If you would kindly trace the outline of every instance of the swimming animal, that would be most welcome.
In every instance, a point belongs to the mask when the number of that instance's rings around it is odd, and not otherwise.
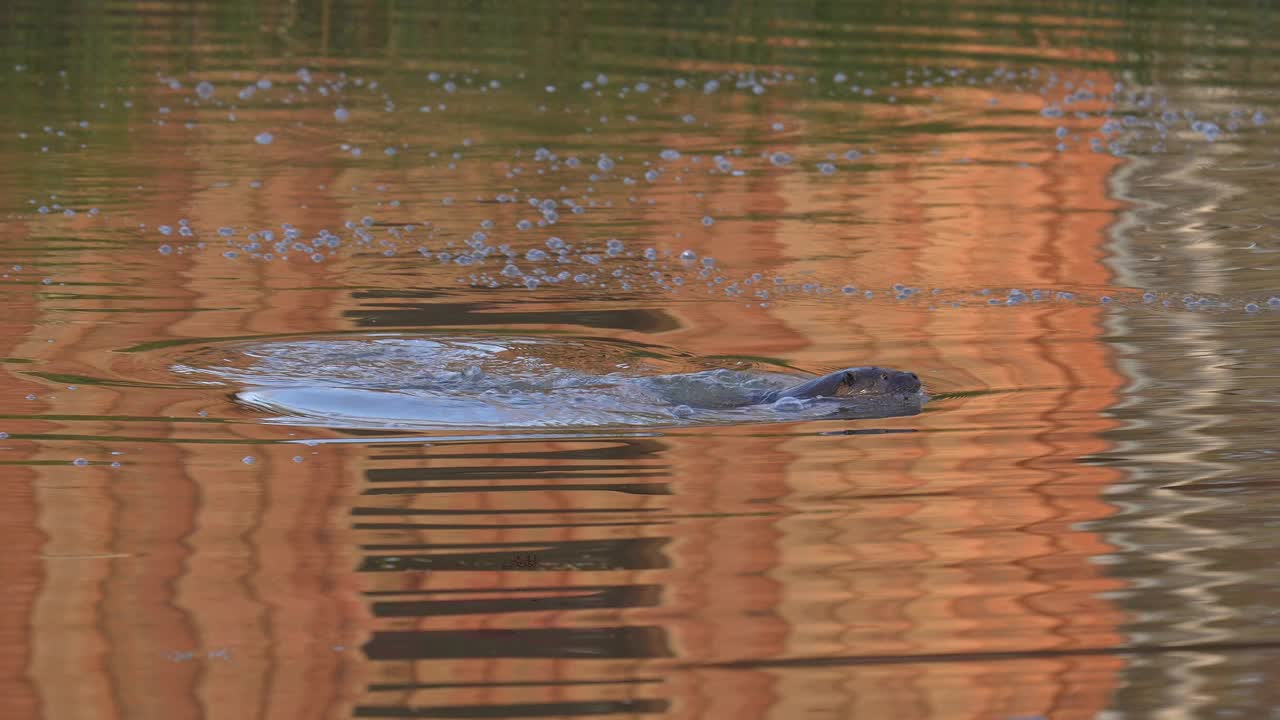
[[[174,370],[185,375],[212,377],[239,388],[232,395],[239,402],[275,416],[267,421],[335,427],[416,428],[479,428],[645,426],[770,422],[824,418],[881,418],[917,414],[928,399],[915,373],[873,366],[851,367],[815,377],[767,367],[652,373],[657,367],[688,365],[688,358],[656,354],[652,349],[562,338],[450,335],[413,336],[375,335],[364,337],[298,339],[216,346],[189,355]]]

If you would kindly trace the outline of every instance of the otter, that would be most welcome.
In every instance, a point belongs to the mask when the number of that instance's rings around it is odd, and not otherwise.
[[[221,345],[179,367],[178,372],[212,375],[235,387],[235,400],[270,415],[265,421],[333,427],[403,428],[555,428],[765,422],[826,418],[865,419],[919,414],[929,399],[915,373],[873,366],[850,367],[819,376],[802,374],[782,367],[744,366],[651,375],[630,346],[620,349],[594,341],[476,335],[411,337],[377,335],[366,338],[322,338],[252,343],[229,349]],[[229,364],[223,359],[239,351],[243,361]]]

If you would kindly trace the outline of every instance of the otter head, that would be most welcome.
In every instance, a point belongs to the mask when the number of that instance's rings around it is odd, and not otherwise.
[[[874,394],[910,394],[920,391],[921,383],[917,375],[913,373],[877,367],[856,367],[842,370],[832,374],[837,380],[832,395],[839,397]]]
[[[790,397],[806,399],[822,397],[830,398],[853,397],[875,395],[906,395],[918,393],[921,389],[920,379],[913,373],[871,366],[844,369],[777,392],[766,399],[772,401],[782,397]]]

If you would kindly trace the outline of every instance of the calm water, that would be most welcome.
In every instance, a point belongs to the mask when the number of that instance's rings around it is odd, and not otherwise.
[[[1280,36],[1270,3],[806,3],[442,3],[433,10],[410,3],[15,4],[0,10],[0,518],[5,545],[0,612],[0,701],[6,718],[590,717],[996,719],[1280,717],[1280,443],[1273,428],[1280,399]],[[476,422],[418,422],[392,398],[444,349],[461,355],[446,371],[539,379],[733,370],[801,373],[872,364],[917,372],[933,399],[915,416],[857,419],[755,416],[702,423],[659,405],[591,416],[588,401],[500,406],[491,395],[459,396]],[[309,403],[317,388],[344,397],[341,412]],[[298,390],[253,403],[261,386]]]

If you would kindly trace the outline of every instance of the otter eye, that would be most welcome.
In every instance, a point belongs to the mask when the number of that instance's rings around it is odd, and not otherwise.
[[[881,380],[887,381],[889,378],[887,374],[881,374],[880,377]]]
[[[853,385],[855,381],[853,373],[845,372],[842,378],[842,383],[846,385]]]

